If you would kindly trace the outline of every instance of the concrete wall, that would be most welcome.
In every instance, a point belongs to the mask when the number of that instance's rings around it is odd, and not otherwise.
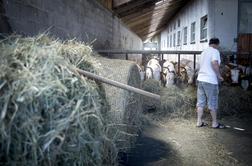
[[[214,37],[218,37],[220,40],[222,49],[228,51],[236,51],[237,49],[237,44],[235,41],[236,37],[237,39],[238,29],[238,0],[209,0],[209,20],[210,24],[209,25],[209,29],[211,30],[209,36]]]
[[[41,32],[49,31],[53,35],[65,39],[73,38],[90,43],[94,41],[93,45],[95,49],[131,49],[137,50],[142,49],[142,40],[135,34],[131,31],[115,16],[107,9],[95,0],[23,0],[0,0],[3,4],[2,6],[4,13],[0,13],[3,17],[7,19],[12,31],[20,34],[29,35],[35,35]]]

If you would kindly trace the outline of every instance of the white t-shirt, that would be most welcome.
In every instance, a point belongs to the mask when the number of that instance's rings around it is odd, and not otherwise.
[[[201,53],[200,62],[200,68],[197,80],[200,81],[209,83],[214,84],[218,84],[218,81],[217,76],[213,69],[212,64],[211,62],[216,61],[218,61],[219,65],[221,63],[220,56],[220,54],[218,50],[212,47],[210,47],[206,49]]]

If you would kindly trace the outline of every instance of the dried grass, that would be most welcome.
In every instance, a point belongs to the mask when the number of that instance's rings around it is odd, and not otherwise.
[[[41,35],[34,38],[22,38],[14,36],[9,37],[0,42],[0,51],[1,55],[0,68],[0,128],[1,132],[0,137],[0,159],[1,165],[115,165],[117,158],[117,149],[113,141],[108,136],[108,123],[103,115],[108,111],[102,90],[94,81],[91,81],[69,70],[70,69],[76,67],[94,72],[94,66],[98,66],[95,61],[90,55],[92,51],[90,47],[75,41],[75,40],[64,42],[57,40],[53,40],[44,35]]]
[[[240,87],[223,86],[220,88],[219,103],[219,113],[221,116],[230,115],[240,117],[242,117],[248,113],[252,114],[251,110],[252,106],[252,95],[251,91],[246,91],[244,90]]]
[[[175,86],[171,86],[173,87],[166,88],[162,88],[161,93],[161,104],[160,113],[163,115],[160,115],[166,117],[171,118],[187,118],[191,117],[195,114],[196,98],[196,91],[194,87],[190,87],[184,88],[182,89]]]
[[[111,139],[115,142],[119,150],[125,152],[129,150],[132,146],[140,129],[141,123],[140,119],[142,112],[142,97],[138,94],[131,92],[126,91],[109,85],[103,84],[104,89],[105,91],[106,99],[110,108],[106,115],[105,119],[111,121],[112,125],[110,127],[109,135]],[[96,57],[96,60],[104,66],[98,70],[100,75],[113,80],[138,88],[140,88],[141,83],[140,74],[138,69],[135,63],[129,61],[114,59],[109,59],[100,57]]]
[[[160,95],[161,91],[161,86],[159,82],[159,81],[152,79],[148,79],[143,82],[143,90],[156,94]],[[154,100],[151,98],[147,97],[143,97],[143,108],[144,112],[150,112],[155,111],[160,109],[160,101]]]

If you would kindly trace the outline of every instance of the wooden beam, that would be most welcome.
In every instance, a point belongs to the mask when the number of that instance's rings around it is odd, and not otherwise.
[[[171,0],[170,1],[166,1],[162,4],[160,4],[156,6],[151,6],[147,8],[143,8],[143,9],[137,11],[137,12],[129,14],[125,16],[120,17],[121,19],[125,21],[130,20],[132,19],[143,15],[152,13],[163,9],[168,8],[166,7],[170,4]]]
[[[178,3],[181,3],[181,1],[169,0],[170,1],[165,1],[164,3],[156,5],[150,6],[145,8],[141,8],[141,10],[137,10],[136,12],[129,13],[124,16],[121,16],[119,17],[125,20],[131,19],[136,17],[140,15],[142,15],[146,13],[151,13],[164,8],[167,8],[168,5],[170,8],[173,8],[179,5]]]
[[[153,31],[163,26],[165,23],[155,23],[157,24],[152,24],[143,28],[137,29],[139,30],[134,30],[134,32],[139,33],[141,33],[147,31]]]
[[[84,70],[78,69],[80,68],[76,68],[74,69],[70,69],[74,72],[73,73],[77,74],[77,73],[86,77],[94,80],[97,81],[108,84],[109,85],[122,89],[139,94],[144,96],[149,97],[156,100],[160,100],[160,95],[159,95],[145,91],[141,89],[133,87],[134,86],[130,86],[126,84],[125,84],[109,79],[95,74]]]
[[[162,27],[153,31],[147,32],[145,32],[137,33],[141,36],[146,36],[153,33],[156,33],[164,29],[164,27]]]
[[[137,28],[141,28],[152,24],[159,23],[162,21],[165,21],[169,19],[172,15],[169,13],[162,16],[163,17],[153,18],[151,17],[137,21],[130,24],[126,24],[128,27],[133,29]]]
[[[148,11],[141,10],[141,11],[121,18],[124,22],[129,22],[135,20],[140,19],[151,16],[152,15],[157,14],[161,12],[162,12],[168,8],[168,6],[163,6],[162,8],[147,10]]]
[[[112,6],[113,0],[98,0],[103,6],[111,10],[112,10]]]
[[[132,9],[140,6],[150,2],[152,2],[156,3],[154,2],[159,0],[133,0],[135,1],[131,1],[125,5],[119,6],[119,7],[114,9],[114,11],[120,15],[120,13],[122,13]]]
[[[116,8],[120,6],[130,2],[131,1],[133,0],[113,0],[113,8]]]
[[[157,10],[156,13],[149,13],[147,16],[145,15],[137,17],[128,21],[123,20],[126,24],[130,26],[134,26],[135,25],[139,23],[137,22],[144,22],[145,20],[149,20],[150,17],[151,19],[154,18],[164,17],[166,14],[171,13],[175,13],[179,7],[180,6],[166,6],[165,8]]]
[[[135,23],[133,22],[137,22],[147,20],[150,18],[151,19],[159,18],[165,16],[167,12],[166,10],[160,10],[160,11],[156,13],[150,14],[147,16],[143,15],[145,16],[138,17],[134,19],[128,21],[124,21],[125,24],[130,25]]]

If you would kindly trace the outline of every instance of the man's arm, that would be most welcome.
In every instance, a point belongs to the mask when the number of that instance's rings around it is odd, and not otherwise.
[[[218,79],[221,81],[223,81],[224,80],[222,76],[221,75],[219,67],[219,64],[217,60],[215,60],[211,62],[212,64],[213,70],[214,70],[216,74]]]

